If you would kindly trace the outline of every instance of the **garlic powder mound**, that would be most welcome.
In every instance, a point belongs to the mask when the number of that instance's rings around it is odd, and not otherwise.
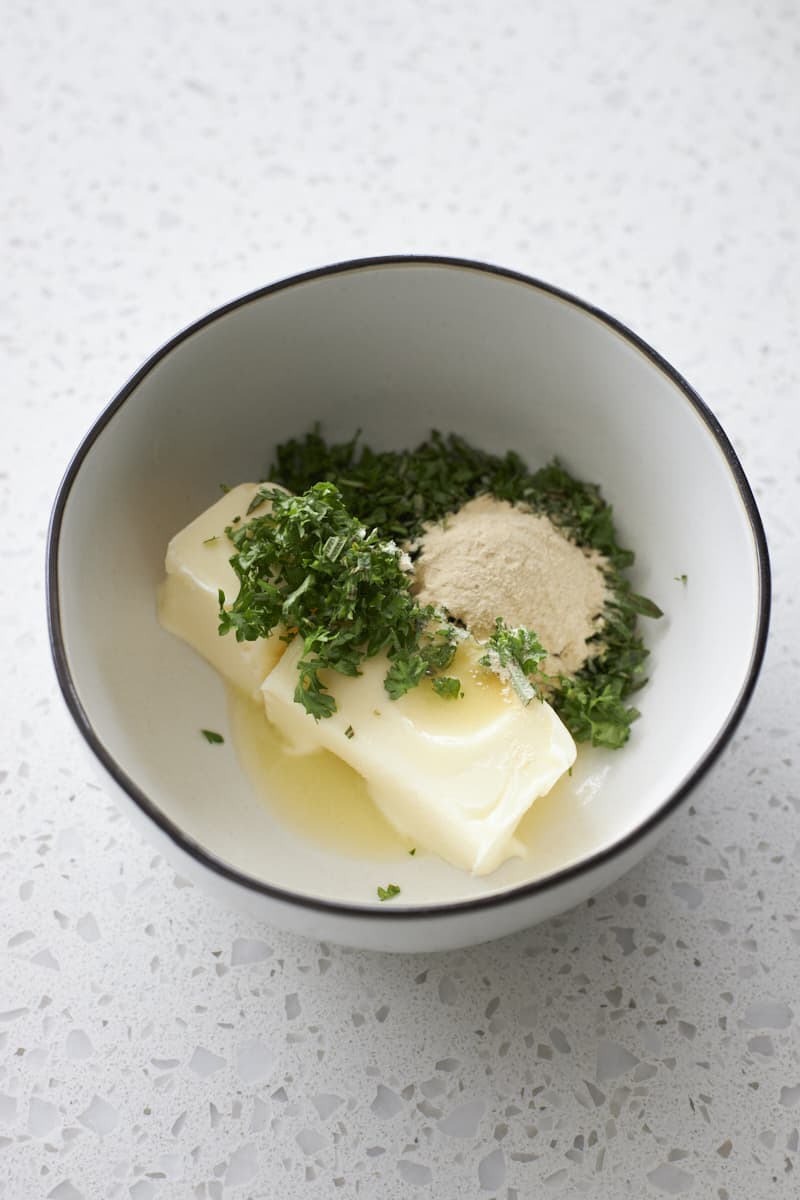
[[[495,619],[501,616],[509,627],[523,626],[535,632],[548,655],[541,668],[547,675],[573,675],[602,648],[602,641],[589,641],[602,631],[604,606],[608,595],[604,573],[607,560],[599,552],[578,547],[548,517],[484,494],[468,502],[442,522],[427,525],[420,542],[413,588],[420,603],[437,605],[462,622],[477,640],[486,640],[494,630]]]

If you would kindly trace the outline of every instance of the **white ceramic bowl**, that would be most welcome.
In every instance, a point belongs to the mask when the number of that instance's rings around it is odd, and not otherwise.
[[[365,947],[417,951],[464,946],[510,933],[570,907],[617,878],[647,852],[672,814],[717,758],[745,709],[761,663],[768,624],[770,582],[767,549],[756,505],[733,449],[713,415],[676,371],[618,321],[549,285],[480,264],[439,258],[391,258],[340,264],[276,284],[221,308],[178,335],[144,365],[97,420],[68,468],[54,507],[48,546],[48,605],[53,656],[65,700],[111,791],[178,867],[229,903],[302,934]],[[644,625],[651,651],[650,681],[635,701],[643,714],[626,749],[618,752],[582,751],[572,782],[534,808],[534,850],[488,877],[475,880],[432,858],[365,862],[285,828],[249,785],[231,742],[206,753],[198,728],[228,729],[225,687],[212,669],[158,626],[155,599],[168,538],[219,496],[218,483],[262,478],[276,442],[304,433],[316,419],[334,439],[363,428],[365,441],[379,448],[410,446],[434,428],[457,431],[487,451],[517,450],[534,466],[558,454],[575,475],[600,482],[614,508],[623,543],[637,549],[634,588],[656,599],[667,616]],[[401,884],[402,897],[381,905],[374,890],[389,880]]]

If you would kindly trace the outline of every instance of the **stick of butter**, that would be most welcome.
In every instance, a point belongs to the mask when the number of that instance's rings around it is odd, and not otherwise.
[[[426,681],[394,702],[383,688],[389,662],[383,653],[363,663],[361,676],[350,677],[324,671],[319,674],[336,699],[337,712],[316,722],[293,697],[298,680],[297,664],[302,654],[302,639],[297,638],[267,677],[261,689],[268,718],[281,731],[294,753],[309,753],[324,747],[339,756],[364,777],[374,801],[394,829],[454,865],[478,875],[489,874],[508,858],[523,851],[513,834],[521,818],[537,798],[546,794],[576,759],[576,743],[548,703],[536,699],[525,707],[510,687],[477,662],[482,648],[470,639],[462,643],[448,672],[461,678],[463,693],[460,699],[442,699]]]
[[[232,633],[223,637],[218,634],[218,592],[221,588],[230,603],[238,595],[239,583],[229,561],[235,550],[224,530],[238,517],[247,521],[247,508],[261,486],[271,486],[244,482],[232,489],[171,539],[166,554],[166,577],[159,590],[159,621],[165,629],[188,643],[228,680],[251,696],[258,697],[261,684],[285,651],[286,645],[279,636],[283,629],[277,629],[270,638],[239,642]],[[259,512],[268,511],[266,505]]]

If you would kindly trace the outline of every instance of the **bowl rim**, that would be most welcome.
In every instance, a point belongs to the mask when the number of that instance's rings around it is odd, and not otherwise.
[[[735,450],[715,415],[681,374],[651,346],[617,318],[561,288],[515,270],[463,257],[412,254],[373,256],[346,260],[285,277],[219,306],[183,329],[159,348],[138,369],[101,412],[73,454],[58,489],[50,517],[46,547],[46,600],[49,643],[59,686],[70,713],[90,750],[116,783],[148,818],[180,849],[205,868],[243,888],[282,903],[329,914],[403,922],[428,917],[444,917],[513,905],[546,893],[582,877],[620,857],[666,821],[710,769],[731,738],[750,701],[764,658],[771,607],[771,571],[766,536],[756,501]],[[59,584],[59,544],[64,515],[71,489],[95,441],[156,365],[189,337],[236,309],[313,280],[372,268],[398,266],[444,267],[512,280],[554,297],[598,320],[633,346],[678,388],[714,437],[733,477],[750,529],[756,553],[758,593],[758,618],[747,675],[717,735],[681,784],[649,816],[626,835],[594,853],[547,875],[482,896],[439,903],[380,905],[331,900],[280,887],[254,877],[219,858],[170,819],[123,770],[101,740],[83,706],[69,666],[62,629]]]

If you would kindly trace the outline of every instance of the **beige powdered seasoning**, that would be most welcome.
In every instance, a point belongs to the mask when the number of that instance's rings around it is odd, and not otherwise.
[[[420,603],[439,605],[465,624],[470,633],[480,641],[488,638],[499,615],[511,627],[523,626],[534,631],[549,655],[541,666],[547,675],[573,675],[602,648],[602,643],[588,641],[602,630],[602,612],[608,595],[603,570],[608,561],[598,552],[578,547],[546,517],[487,495],[480,495],[440,523],[428,525],[421,541],[421,553],[416,563],[413,589]]]

